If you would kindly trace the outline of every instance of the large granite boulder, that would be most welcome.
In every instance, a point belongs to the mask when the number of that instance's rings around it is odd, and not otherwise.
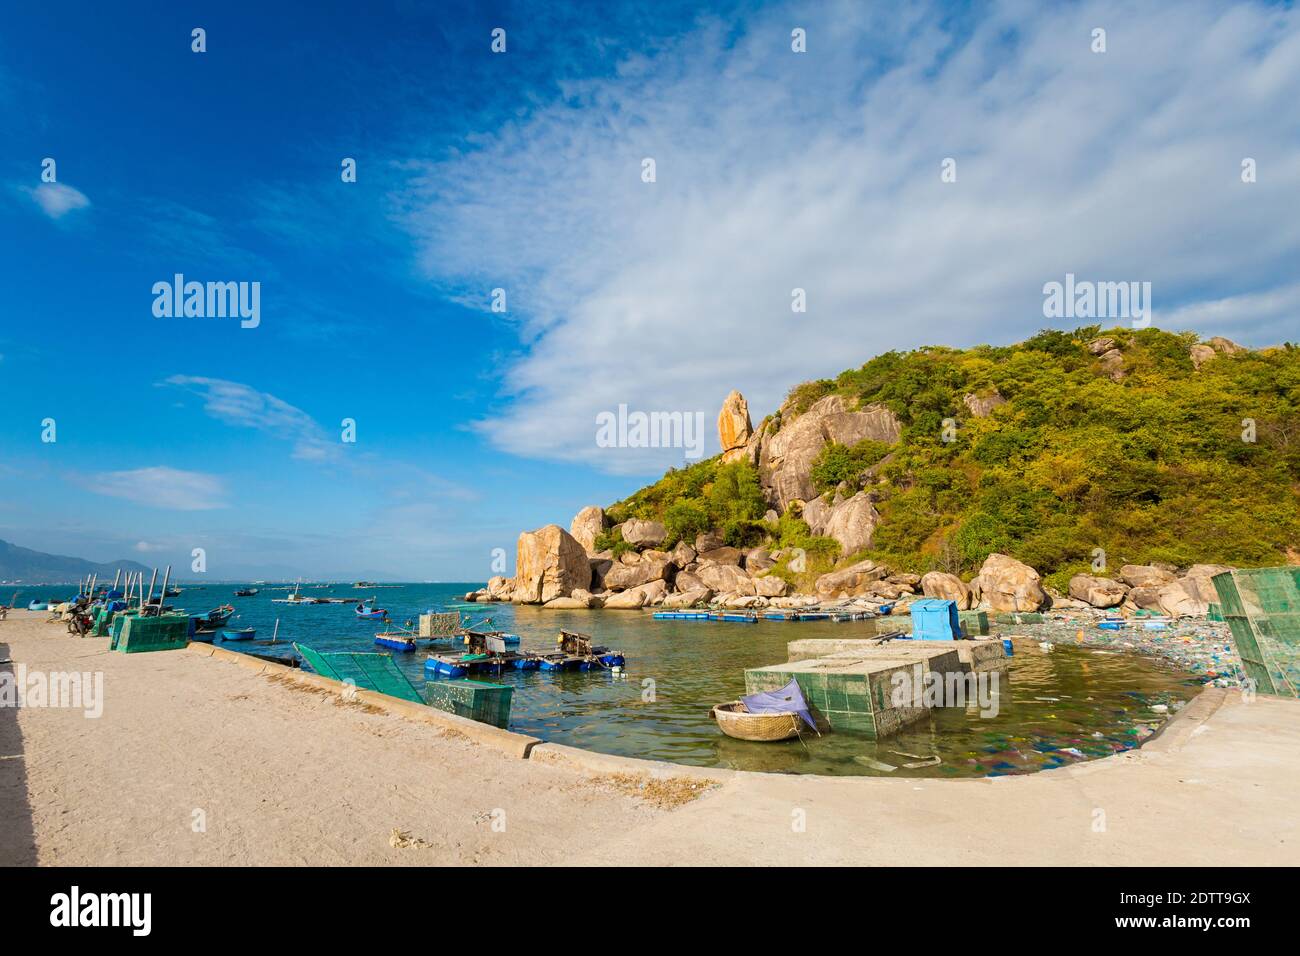
[[[743,558],[743,552],[734,547],[722,546],[698,553],[698,561],[702,564],[723,564],[739,566]]]
[[[751,595],[756,593],[753,579],[744,571],[737,566],[728,564],[701,564],[694,573],[693,578],[699,580],[703,585],[716,593],[727,592],[734,592]]]
[[[1130,589],[1127,585],[1119,581],[1083,574],[1076,574],[1069,580],[1069,596],[1075,600],[1083,602],[1095,608],[1108,608],[1115,607],[1123,603]]]
[[[675,566],[681,569],[684,569],[697,560],[697,554],[694,548],[690,545],[683,541],[679,541],[671,553],[671,559]]]
[[[1208,610],[1208,604],[1219,600],[1212,582],[1212,576],[1232,569],[1225,566],[1213,565],[1193,565],[1182,577],[1161,587],[1159,591],[1159,607],[1164,613],[1174,616],[1204,616]]]
[[[724,541],[722,536],[719,532],[713,531],[708,531],[698,535],[693,545],[694,549],[698,553],[709,551],[724,546]]]
[[[743,567],[752,574],[770,569],[777,562],[766,548],[754,548],[744,553]]]
[[[664,542],[667,532],[665,527],[661,522],[635,519],[630,519],[622,524],[621,528],[623,539],[635,547],[657,547]]]
[[[649,605],[662,602],[666,598],[667,588],[665,582],[658,580],[615,594],[607,596],[604,601],[604,608],[616,610],[622,609],[633,610]]]
[[[1006,403],[1006,399],[995,389],[990,394],[983,395],[969,394],[965,395],[963,399],[964,404],[974,418],[985,418],[996,408]]]
[[[672,594],[666,595],[662,605],[666,608],[681,609],[707,605],[713,596],[713,592],[707,588],[696,588],[686,591],[681,591]]]
[[[734,390],[727,395],[719,414],[717,423],[720,446],[722,450],[722,462],[729,463],[745,458],[745,448],[752,436],[753,430],[746,401],[741,393]]]
[[[1131,588],[1127,596],[1127,602],[1137,609],[1160,610],[1160,593],[1162,586],[1147,586]]]
[[[1175,580],[1175,575],[1166,569],[1152,565],[1125,565],[1120,568],[1119,578],[1126,584],[1134,588],[1158,588]]]
[[[816,581],[814,586],[819,596],[835,597],[864,595],[870,593],[872,585],[887,576],[888,568],[869,560],[864,560],[849,567],[822,575]]]
[[[1199,370],[1204,363],[1216,357],[1218,354],[1212,347],[1204,344],[1194,344],[1190,350],[1190,357],[1195,369]]]
[[[921,577],[919,582],[924,596],[930,598],[955,601],[959,610],[968,610],[972,604],[970,589],[957,575],[944,572],[932,571]]]
[[[850,446],[866,438],[891,444],[897,441],[901,431],[901,424],[896,415],[886,406],[875,404],[859,409],[839,394],[823,397],[802,414],[787,422],[773,435],[764,428],[765,437],[759,452],[760,478],[769,500],[783,512],[792,500],[810,501],[816,494],[810,475],[810,468],[827,441]]]
[[[1031,612],[1040,610],[1048,604],[1048,597],[1042,586],[1039,574],[1031,567],[1006,555],[994,553],[989,555],[977,576],[983,601],[992,610],[998,612]]]
[[[576,588],[588,589],[591,585],[592,569],[585,547],[559,525],[551,524],[535,531],[520,533],[517,544],[516,570],[511,598],[516,603],[543,604],[556,598],[568,596]]]
[[[605,571],[602,580],[603,588],[612,591],[621,591],[635,588],[656,580],[669,580],[675,567],[667,553],[660,551],[648,550],[635,557],[636,561],[628,562],[621,560]]]
[[[851,497],[835,505],[831,510],[821,533],[836,540],[840,544],[843,555],[848,556],[871,546],[874,533],[880,519],[872,501],[866,492],[859,492]]]
[[[493,576],[487,583],[487,598],[491,601],[510,601],[514,588],[514,580],[503,576]]]
[[[816,535],[822,535],[831,512],[831,505],[821,497],[817,496],[807,501],[802,504],[802,518],[808,525],[812,533]]]
[[[782,597],[786,595],[789,589],[788,582],[775,575],[763,575],[754,579],[756,595],[766,597]]]
[[[587,506],[580,510],[571,522],[570,533],[574,538],[580,542],[589,554],[595,552],[595,538],[604,531],[605,516],[603,508],[596,506]]]
[[[1120,382],[1126,375],[1125,361],[1122,353],[1118,348],[1113,348],[1100,356],[1100,363],[1102,371],[1113,381]]]
[[[693,571],[682,570],[677,573],[674,582],[677,591],[685,593],[686,592],[701,590],[713,590],[706,586],[703,580]]]

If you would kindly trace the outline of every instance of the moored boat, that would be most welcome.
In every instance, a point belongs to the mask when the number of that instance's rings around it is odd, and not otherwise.
[[[241,597],[255,596],[259,593],[259,589],[255,588],[246,588],[244,589],[239,589],[234,592],[234,596]]]
[[[415,638],[400,632],[384,632],[375,635],[374,643],[378,646],[404,652],[415,651],[417,646]]]
[[[226,642],[251,640],[255,637],[256,629],[252,627],[237,629],[226,629],[221,631],[222,640]]]
[[[792,712],[754,714],[749,712],[742,701],[737,700],[714,706],[710,713],[724,734],[740,740],[768,742],[786,740],[797,737],[799,733],[799,716]]]

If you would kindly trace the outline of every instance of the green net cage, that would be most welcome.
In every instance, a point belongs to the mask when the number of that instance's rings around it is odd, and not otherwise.
[[[513,687],[474,680],[433,681],[427,685],[430,706],[461,716],[501,728],[508,727],[512,702]]]
[[[1300,699],[1300,566],[1237,570],[1219,574],[1212,579],[1220,600],[1220,610],[1233,635],[1244,670],[1259,693]]]

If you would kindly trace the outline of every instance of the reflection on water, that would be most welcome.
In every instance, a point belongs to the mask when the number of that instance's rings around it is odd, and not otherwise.
[[[1019,642],[1010,672],[1003,676],[997,717],[981,718],[976,707],[935,710],[932,717],[878,743],[854,734],[834,733],[782,743],[750,743],[722,736],[708,709],[744,693],[743,669],[786,661],[786,642],[799,638],[868,636],[862,624],[820,622],[739,624],[685,621],[655,621],[645,612],[544,611],[539,608],[490,605],[471,617],[495,616],[496,627],[521,634],[523,650],[551,649],[560,627],[591,633],[599,642],[628,655],[624,673],[505,671],[499,679],[516,686],[510,729],[551,741],[614,754],[755,771],[918,777],[996,776],[1048,769],[1134,747],[1200,688],[1190,676],[1147,658],[1066,647],[1044,654],[1033,639]],[[253,598],[233,598],[234,585],[187,591],[174,601],[196,614],[225,601],[235,604],[239,616],[231,626],[259,628],[258,638],[268,638],[279,617],[281,649],[232,644],[234,650],[288,652],[288,641],[300,641],[320,650],[373,650],[374,622],[357,620],[350,606],[294,607],[270,603],[284,592],[265,590]],[[458,601],[471,585],[412,585],[361,592],[349,586],[304,590],[314,596],[376,597],[398,625],[433,606]],[[418,688],[423,686],[424,648],[413,654],[393,654]],[[936,755],[943,760],[936,766],[908,770],[900,765]]]

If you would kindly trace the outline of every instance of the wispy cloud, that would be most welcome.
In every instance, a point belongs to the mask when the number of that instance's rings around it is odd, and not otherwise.
[[[167,510],[194,511],[217,509],[226,506],[224,483],[219,477],[204,473],[177,469],[165,466],[155,466],[131,470],[102,472],[72,476],[72,481],[93,492]]]
[[[212,417],[232,425],[254,429],[292,443],[294,458],[311,461],[328,461],[339,457],[339,446],[328,439],[324,430],[309,414],[269,393],[260,391],[248,385],[232,381],[198,376],[173,375],[160,384],[180,387],[202,398],[205,412]]]
[[[43,183],[35,187],[21,187],[49,218],[57,221],[73,211],[88,208],[91,204],[87,196],[77,189],[62,183]]]
[[[504,370],[502,404],[479,429],[497,447],[526,456],[586,461],[613,472],[680,464],[680,453],[664,453],[653,463],[634,451],[596,447],[594,415],[618,408],[714,412],[730,387],[741,388],[759,413],[772,409],[792,383],[841,370],[891,348],[1015,340],[1042,328],[1042,285],[1069,272],[1096,279],[1152,281],[1157,323],[1180,319],[1179,307],[1244,295],[1288,281],[1300,250],[1300,223],[1290,210],[1300,187],[1295,101],[1300,98],[1300,11],[1281,6],[1188,2],[1173,19],[1164,11],[1105,2],[1045,6],[1011,0],[957,16],[942,6],[838,4],[765,10],[740,23],[701,23],[695,32],[627,60],[607,77],[562,84],[561,95],[446,159],[428,164],[399,199],[429,278],[470,301],[486,302],[491,287],[505,287],[524,349]],[[809,53],[790,52],[790,26],[806,27]],[[1259,182],[1243,184],[1239,167],[1245,156],[1259,161]],[[1108,52],[1091,52],[1091,30],[1108,29]],[[1248,343],[1262,344],[1270,325],[1238,329]],[[656,159],[657,183],[641,182],[642,158]],[[807,290],[808,312],[791,312],[794,288]],[[941,182],[941,162],[957,160],[957,182]]]

